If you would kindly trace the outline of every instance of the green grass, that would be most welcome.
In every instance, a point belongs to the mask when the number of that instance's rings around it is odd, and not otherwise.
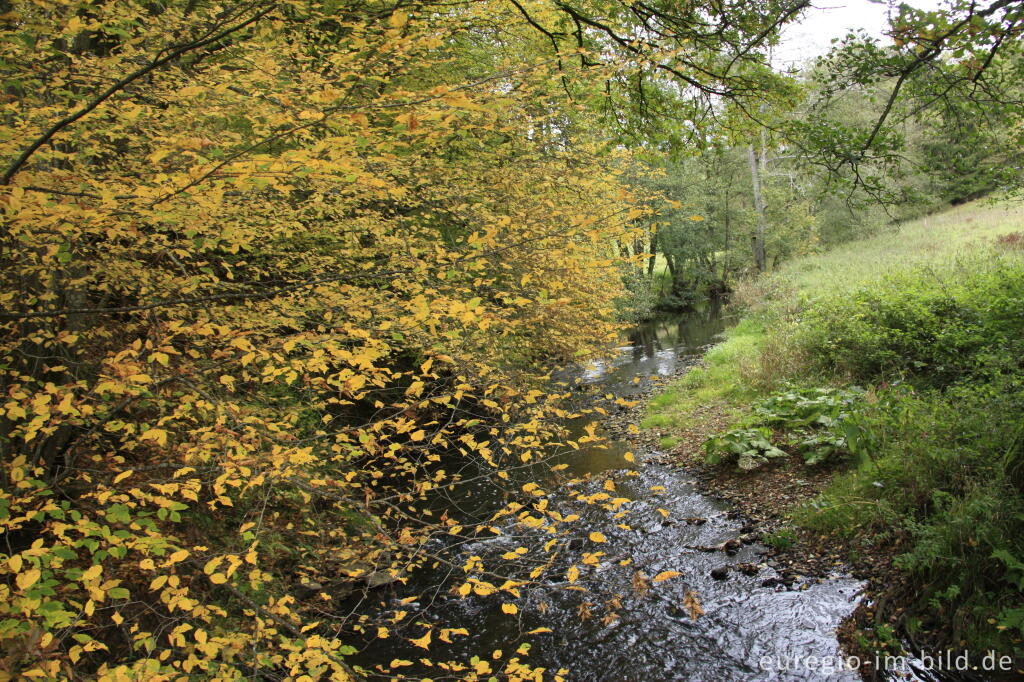
[[[681,442],[679,438],[672,436],[665,436],[660,438],[659,443],[659,447],[664,450],[670,450],[674,448]]]
[[[749,387],[742,379],[743,370],[760,357],[765,336],[764,328],[757,320],[744,320],[730,330],[725,341],[715,346],[706,353],[704,364],[693,369],[651,399],[645,419],[641,422],[641,428],[674,429],[691,426],[691,417],[695,409],[704,405],[737,405],[756,396],[758,391]]]
[[[913,221],[868,238],[850,242],[825,253],[803,256],[784,263],[778,270],[762,278],[739,283],[736,293],[737,302],[757,313],[773,308],[802,307],[819,298],[848,292],[896,271],[917,267],[945,268],[960,255],[983,250],[1001,236],[1011,232],[1024,231],[1024,203],[979,200]]]

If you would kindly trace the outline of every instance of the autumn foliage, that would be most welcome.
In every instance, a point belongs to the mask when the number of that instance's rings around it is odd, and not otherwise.
[[[133,679],[348,678],[349,636],[383,631],[335,605],[330,586],[402,579],[420,564],[445,560],[427,551],[427,539],[488,534],[489,520],[435,515],[421,502],[455,483],[464,459],[500,478],[506,469],[547,456],[559,442],[560,402],[543,389],[545,368],[596,352],[612,336],[611,306],[620,289],[614,244],[628,235],[638,204],[621,178],[632,161],[599,140],[558,90],[567,65],[533,50],[520,15],[495,5],[436,7],[417,15],[387,3],[260,2],[230,4],[118,2],[4,2],[2,52],[4,100],[0,315],[0,677]],[[539,501],[505,509],[531,525],[558,521]],[[510,676],[533,675],[524,661],[499,661]],[[473,585],[456,579],[454,588],[487,589],[487,566]]]

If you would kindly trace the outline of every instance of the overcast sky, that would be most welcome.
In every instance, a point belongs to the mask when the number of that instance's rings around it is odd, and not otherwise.
[[[773,64],[778,68],[784,68],[794,62],[799,63],[827,52],[833,38],[841,38],[854,29],[863,29],[873,36],[881,37],[888,24],[887,17],[890,10],[886,2],[878,3],[867,0],[815,0],[813,9],[808,10],[800,23],[790,26],[785,30],[782,42],[773,52]],[[902,0],[908,4],[919,9],[937,9],[941,4],[940,0]]]

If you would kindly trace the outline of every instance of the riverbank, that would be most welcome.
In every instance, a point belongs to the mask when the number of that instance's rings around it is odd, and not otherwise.
[[[903,226],[899,232],[856,242],[830,253],[797,259],[773,274],[739,288],[736,299],[743,316],[726,341],[709,351],[704,364],[671,383],[651,399],[642,424],[648,437],[666,445],[672,460],[694,472],[704,488],[733,503],[760,525],[775,563],[803,575],[846,568],[869,583],[863,607],[843,630],[848,653],[896,653],[904,641],[912,649],[994,650],[1019,657],[1024,626],[1021,490],[1024,377],[1019,346],[1024,318],[1023,212],[1020,205],[975,203]]]
[[[812,499],[828,486],[834,472],[824,470],[808,471],[794,458],[778,466],[737,477],[734,472],[706,464],[703,443],[713,435],[726,429],[735,417],[719,405],[698,406],[689,410],[686,426],[676,429],[638,428],[644,424],[650,405],[672,391],[672,387],[694,370],[707,368],[707,363],[703,356],[712,346],[706,346],[679,360],[674,375],[639,395],[633,406],[613,413],[604,422],[605,431],[614,439],[628,442],[635,450],[661,453],[648,461],[684,470],[702,493],[722,502],[728,509],[728,514],[743,521],[748,533],[767,545],[767,551],[758,561],[779,574],[771,582],[798,588],[808,581],[819,581],[841,574],[852,574],[861,580],[869,577],[866,572],[856,570],[845,561],[839,548],[825,543],[814,543],[812,537],[790,538],[786,510]]]

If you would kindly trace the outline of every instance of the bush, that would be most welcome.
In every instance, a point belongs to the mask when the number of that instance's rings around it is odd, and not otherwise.
[[[946,629],[953,640],[967,639],[971,646],[1009,650],[1012,637],[1024,634],[1019,616],[1024,610],[1019,559],[1024,558],[1024,381],[1018,376],[1007,376],[995,382],[965,384],[945,390],[913,391],[905,387],[886,389],[861,415],[860,424],[872,439],[855,469],[836,480],[825,494],[793,515],[798,524],[821,532],[866,533],[877,542],[898,542],[904,551],[896,563],[914,581],[917,597],[909,613]]]
[[[861,433],[852,422],[863,395],[862,389],[808,388],[789,387],[755,404],[750,414],[739,428],[709,438],[705,444],[708,462],[714,464],[735,459],[740,469],[747,470],[759,467],[773,458],[785,456],[784,452],[770,441],[781,438],[803,456],[806,464],[813,465],[850,452],[849,435]],[[779,432],[778,436],[773,435],[772,428]]]
[[[773,458],[787,457],[786,453],[771,444],[771,431],[763,426],[756,428],[737,429],[709,438],[705,444],[708,464],[716,464],[735,460],[738,467],[742,470],[749,470],[759,467]]]
[[[862,457],[856,470],[836,481],[824,496],[797,514],[797,522],[820,531],[869,533],[877,542],[898,540],[906,550],[896,562],[915,583],[918,596],[909,613],[926,623],[942,628],[952,640],[965,640],[972,646],[1007,650],[1024,631],[1020,560],[1024,555],[1024,378],[1021,374],[1021,340],[1024,335],[1024,269],[1018,261],[962,264],[956,282],[947,282],[926,270],[888,278],[877,287],[862,289],[844,300],[833,298],[810,310],[801,322],[798,337],[816,372],[882,382],[896,375],[907,377],[910,385],[882,388],[877,401],[860,414],[846,434],[858,437]]]
[[[929,268],[889,277],[876,284],[856,290],[852,295],[830,297],[809,309],[798,326],[795,341],[810,360],[812,371],[849,377],[857,381],[870,381],[897,374],[916,376],[920,383],[943,386],[994,370],[1001,371],[1021,356],[1024,325],[1024,265],[1015,260],[990,264],[979,261],[961,265],[949,282]]]

